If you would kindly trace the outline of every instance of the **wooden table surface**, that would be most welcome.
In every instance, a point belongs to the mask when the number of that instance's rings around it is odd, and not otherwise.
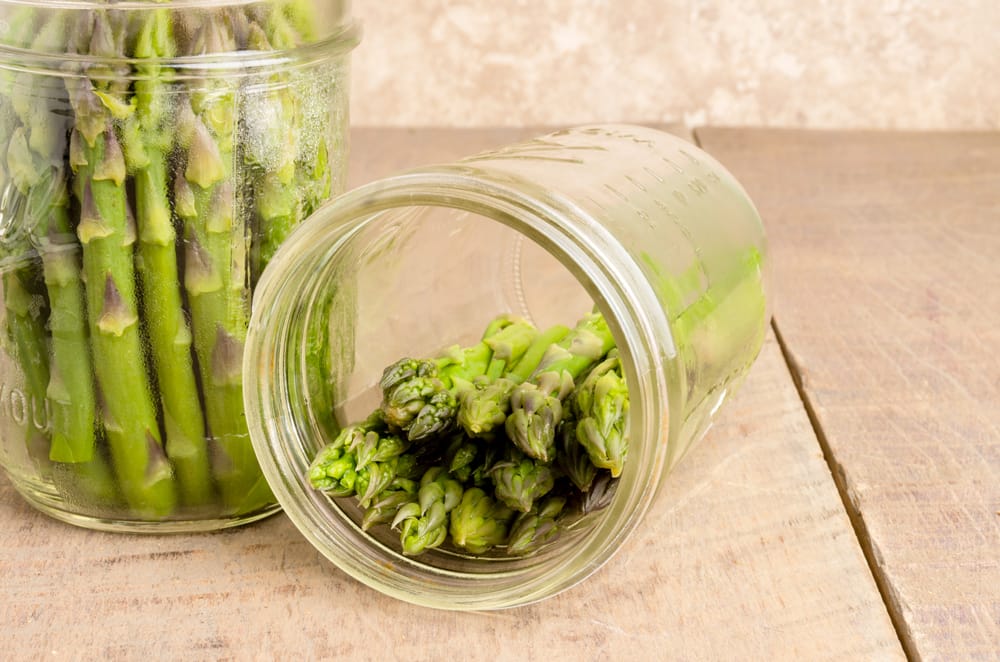
[[[747,188],[769,226],[776,300],[774,329],[748,381],[698,448],[671,475],[664,498],[618,555],[588,581],[550,600],[526,608],[484,613],[435,612],[391,600],[348,578],[319,555],[282,515],[248,527],[214,534],[142,537],[91,532],[55,522],[31,510],[0,477],[0,659],[431,659],[512,660],[925,659],[1000,660],[1000,247],[1000,133],[867,133],[708,128],[690,136],[729,167]],[[525,136],[528,130],[360,130],[354,131],[353,185],[411,165],[450,159]]]

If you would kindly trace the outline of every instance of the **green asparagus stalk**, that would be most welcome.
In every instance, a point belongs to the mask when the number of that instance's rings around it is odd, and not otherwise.
[[[503,503],[496,501],[480,488],[473,488],[465,490],[459,503],[450,514],[450,524],[449,531],[452,543],[474,554],[481,554],[506,541],[510,523],[514,517],[514,511]]]
[[[86,306],[76,241],[69,218],[69,197],[65,187],[65,172],[60,168],[47,168],[38,190],[42,199],[29,206],[29,213],[38,220],[35,230],[36,240],[42,261],[51,310],[48,327],[51,337],[51,373],[47,391],[51,415],[51,437],[50,460],[61,463],[84,464],[100,459],[96,453],[96,399],[87,330]]]
[[[380,411],[376,410],[366,419],[363,422],[344,427],[340,431],[334,439],[329,445],[336,447],[348,447],[354,445],[356,439],[363,436],[369,432],[386,433],[389,429]]]
[[[602,315],[595,313],[583,318],[565,339],[549,348],[529,381],[517,386],[511,394],[511,412],[505,422],[505,428],[510,439],[527,455],[543,462],[549,462],[554,458],[556,429],[563,416],[562,400],[574,389],[574,380],[595,364],[615,345],[613,337]]]
[[[395,435],[380,436],[370,431],[353,449],[357,460],[358,479],[355,487],[360,505],[365,508],[397,477],[397,466],[400,456],[408,446],[408,442]]]
[[[250,124],[252,137],[246,142],[250,166],[256,166],[257,174],[254,190],[260,241],[253,248],[253,272],[255,282],[280,245],[297,225],[330,197],[333,185],[333,173],[329,165],[330,117],[329,109],[301,102],[300,97],[330,84],[331,72],[324,72],[321,77],[307,78],[297,71],[285,71],[271,77],[257,107],[269,121]],[[304,0],[292,0],[249,9],[247,48],[263,51],[291,49],[316,40],[316,19],[312,4]]]
[[[45,311],[44,298],[38,294],[36,269],[23,261],[30,248],[25,233],[13,232],[0,237],[0,254],[6,327],[7,351],[18,365],[24,378],[24,391],[32,406],[33,412],[37,408],[44,411],[45,393],[49,378],[48,352],[45,343]],[[15,110],[15,98],[22,93],[16,90],[15,76],[9,72],[0,72],[3,88],[0,103],[0,137],[3,141],[3,151],[0,160],[3,190],[13,190],[23,193],[37,183],[38,175],[30,156],[30,151]],[[25,443],[29,456],[41,467],[46,467],[48,460],[48,437],[30,421],[26,427]],[[24,195],[19,195],[20,200],[6,200],[6,214],[16,214],[23,206]],[[34,13],[20,12],[15,17],[18,23],[27,26],[34,20]]]
[[[536,381],[519,385],[512,391],[510,401],[511,412],[505,422],[505,429],[510,439],[524,452],[530,456],[543,462],[549,462],[554,458],[555,448],[555,432],[563,417],[563,408],[562,401],[574,388],[573,377],[567,372],[546,372],[539,376]]]
[[[61,81],[36,74],[20,74],[16,86],[3,91],[12,100],[9,117],[12,122],[4,134],[10,136],[7,154],[11,176],[21,200],[10,205],[21,210],[33,244],[42,262],[44,283],[50,310],[46,328],[31,329],[38,352],[46,352],[48,383],[31,385],[32,411],[48,413],[37,417],[30,433],[38,462],[51,461],[51,478],[64,499],[102,506],[116,506],[120,496],[104,456],[96,449],[96,404],[78,247],[69,216],[69,197],[66,187],[67,120],[60,111],[66,90]],[[66,18],[62,12],[55,12],[37,31],[31,49],[41,52],[57,52],[64,46]],[[33,383],[40,378],[36,369],[25,372]]]
[[[308,43],[315,41],[316,37],[316,18],[312,0],[288,0],[281,3],[281,8],[291,24],[301,37],[303,42]]]
[[[621,365],[617,352],[613,350],[606,359],[591,371],[573,394],[573,405],[578,417],[575,433],[580,445],[585,449],[594,466],[610,470],[612,477],[618,477],[621,473],[628,448],[629,416],[629,398],[628,389],[621,371]]]
[[[498,443],[489,443],[482,447],[470,467],[469,476],[465,484],[486,489],[495,489],[491,472],[498,462],[504,461],[508,442],[502,440]]]
[[[370,506],[397,477],[396,467],[399,457],[394,455],[383,461],[372,461],[360,467],[357,452],[346,447],[327,446],[317,456],[309,469],[309,480],[314,489],[323,491],[333,497],[345,497],[357,495],[359,503],[364,509]],[[384,455],[391,455],[394,450],[389,448],[398,442],[398,438],[387,438],[380,453]]]
[[[22,48],[29,45],[34,34],[39,17],[39,13],[36,7],[28,5],[22,5],[8,10],[9,14],[5,18],[5,32],[0,36],[0,40],[4,45]],[[0,77],[5,79],[11,72],[4,72]]]
[[[539,337],[539,331],[529,321],[519,318],[509,318],[510,323],[494,334],[484,337],[483,342],[491,349],[491,359],[485,374],[486,379],[495,380],[506,374],[512,373],[515,366]],[[520,370],[527,370],[526,366]]]
[[[290,89],[290,72],[284,72],[272,76],[262,85],[263,89],[255,102],[255,110],[264,119],[250,122],[251,136],[246,142],[245,154],[250,166],[255,172],[254,194],[257,219],[256,241],[253,247],[253,279],[257,279],[291,231],[304,219],[303,190],[297,179],[296,161],[300,150],[298,109],[295,96]],[[255,20],[249,24],[248,47],[252,50],[264,51],[281,50],[295,47],[297,36],[285,15],[278,8],[258,8],[253,12]]]
[[[505,316],[494,320],[478,345],[464,349],[454,348],[433,360],[402,359],[387,368],[382,375],[383,403],[365,422],[345,428],[314,460],[309,477],[314,487],[336,496],[360,496],[364,529],[389,522],[399,531],[403,553],[412,556],[440,545],[449,538],[454,545],[476,555],[503,544],[510,555],[530,554],[555,538],[564,522],[609,506],[618,480],[611,470],[597,467],[578,437],[581,417],[603,434],[602,467],[611,463],[620,470],[627,445],[627,394],[612,336],[601,315],[592,314],[579,321],[574,331],[558,326],[540,334],[532,326]],[[399,420],[432,405],[442,394],[458,397],[464,404],[489,392],[486,386],[505,380],[513,385],[510,414],[539,412],[515,400],[541,393],[554,400],[550,425],[558,429],[559,443],[538,458],[522,451],[519,445],[502,434],[471,436],[465,429],[438,428],[410,449],[409,438],[400,433]],[[380,468],[365,484],[361,467]],[[503,424],[504,404],[492,404]],[[413,479],[422,472],[419,488]]]
[[[45,335],[45,323],[41,309],[36,301],[36,297],[27,289],[25,281],[30,280],[30,269],[11,265],[5,268],[2,281],[7,326],[12,356],[18,364],[25,380],[25,391],[33,406],[42,406],[45,401],[46,388],[49,378],[48,356],[44,341]],[[26,443],[29,455],[35,462],[43,465],[47,463],[48,449],[48,439],[29,421],[26,432]]]
[[[126,118],[131,111],[113,71],[102,71],[94,66],[87,77],[67,81],[75,116],[70,153],[75,175],[74,190],[80,202],[80,220],[76,230],[82,250],[94,366],[103,397],[103,420],[120,486],[135,515],[147,519],[163,518],[173,513],[176,503],[176,487],[171,467],[164,453],[140,338],[135,275],[132,259],[135,228],[130,226],[125,187],[126,161],[112,121]],[[124,56],[124,31],[106,11],[95,11],[89,54],[111,58]]]
[[[202,82],[202,88],[192,93],[186,128],[182,127],[187,149],[186,169],[175,179],[175,209],[184,222],[185,258],[185,287],[190,305],[194,345],[201,373],[205,414],[213,446],[212,466],[221,491],[226,512],[234,516],[254,512],[273,502],[274,498],[260,470],[251,445],[243,404],[242,361],[248,321],[248,295],[245,228],[237,211],[236,191],[233,182],[234,150],[235,86],[228,81],[213,77]],[[210,14],[202,23],[188,54],[207,55],[232,51],[235,47],[234,36],[219,15]]]
[[[333,497],[344,497],[354,495],[357,478],[357,459],[344,445],[330,444],[319,451],[310,466],[308,473],[309,481],[313,488],[327,493]]]
[[[407,430],[431,396],[444,388],[437,378],[440,370],[436,362],[411,359],[404,359],[386,369],[381,384],[384,395],[381,409],[387,421],[401,430]]]
[[[361,506],[366,509],[396,477],[399,459],[409,446],[408,442],[387,431],[378,422],[378,417],[372,417],[365,424],[346,427],[335,440],[321,451],[310,466],[309,478],[313,487],[336,497],[357,496]]]
[[[510,528],[510,533],[507,545],[507,551],[512,554],[523,555],[537,550],[557,537],[560,531],[558,521],[567,502],[564,497],[554,496],[548,498],[540,504],[535,506],[529,511],[518,515]]]
[[[301,192],[303,218],[308,217],[331,197],[334,192],[342,190],[346,184],[344,177],[346,169],[331,168],[331,154],[343,159],[347,155],[346,104],[342,101],[335,103],[332,116],[329,107],[323,104],[301,102],[297,104],[297,122],[300,127],[299,153],[296,163],[296,186]],[[317,27],[319,23],[315,4],[310,0],[290,0],[281,6],[290,26],[287,32],[296,32],[296,40],[271,38],[277,47],[315,43],[318,37]],[[289,84],[302,98],[318,95],[322,98],[337,97],[333,90],[342,83],[343,70],[338,66],[309,73],[291,72]]]
[[[136,112],[133,123],[137,139],[126,145],[126,154],[133,171],[139,242],[137,265],[143,294],[145,328],[148,334],[163,415],[167,455],[176,470],[182,503],[188,507],[202,507],[214,499],[204,418],[199,398],[192,358],[192,334],[183,307],[176,251],[177,236],[173,223],[169,194],[168,160],[173,144],[173,128],[170,121],[172,92],[170,88],[172,73],[159,59],[173,57],[176,53],[169,11],[162,8],[148,11],[139,31],[134,49],[139,77],[135,83]]]
[[[416,501],[412,501],[399,508],[390,526],[399,529],[403,554],[412,556],[441,545],[447,537],[449,525],[449,514],[461,501],[463,493],[462,485],[452,478],[443,467],[437,466],[428,470],[421,479]]]
[[[530,344],[519,358],[514,358],[514,352],[510,352],[511,358],[498,360],[510,366],[503,366],[500,376],[494,379],[486,379],[474,381],[474,388],[465,392],[461,399],[457,420],[468,435],[475,437],[491,438],[496,428],[503,425],[510,411],[510,397],[515,387],[529,378],[536,369],[550,346],[563,340],[571,331],[565,326],[557,325],[533,337]],[[496,355],[489,369],[496,373],[497,360]]]
[[[596,476],[598,471],[587,452],[577,439],[577,422],[574,418],[566,417],[561,423],[557,432],[558,448],[556,463],[563,474],[572,482],[576,489],[582,492],[588,491]]]
[[[475,461],[480,454],[479,444],[460,433],[454,436],[445,454],[448,472],[463,484],[468,482],[474,468]]]
[[[516,448],[510,446],[507,458],[493,466],[489,472],[495,487],[495,496],[501,501],[519,512],[529,512],[536,500],[549,493],[554,488],[556,475],[553,468],[546,464],[522,453]]]
[[[600,470],[588,490],[577,494],[575,506],[580,515],[585,516],[603,510],[610,505],[617,490],[619,479],[612,477],[610,471]]]
[[[486,374],[492,360],[492,349],[485,341],[515,323],[506,315],[492,321],[485,331],[481,343],[467,348],[452,347],[444,355],[434,360],[403,359],[385,369],[380,385],[384,393],[382,408],[386,421],[406,432],[410,441],[417,441],[448,429],[454,421],[458,408],[458,392],[471,388],[472,379]]]
[[[388,524],[392,522],[400,508],[415,499],[420,485],[414,480],[397,476],[393,481],[374,498],[364,512],[362,523],[363,529],[367,530],[378,524]]]
[[[244,158],[250,170],[255,226],[251,255],[251,280],[255,284],[281,244],[298,224],[330,197],[334,182],[329,160],[330,145],[337,147],[337,153],[345,153],[338,131],[332,131],[330,108],[324,104],[310,103],[309,98],[326,98],[330,86],[337,84],[331,71],[307,73],[290,67],[256,84],[252,110],[246,113],[247,137],[242,141]],[[262,51],[287,49],[315,41],[317,23],[312,0],[252,5],[245,15],[247,48]],[[353,332],[353,328],[329,329],[329,311],[314,310],[309,330],[307,367],[310,399],[323,411],[333,399],[333,362],[348,368],[353,356],[332,355],[328,335],[335,333],[342,337]],[[335,301],[327,299],[322,306],[353,306],[353,292],[342,290]],[[336,431],[328,417],[315,421],[333,435]],[[336,344],[348,348],[350,342]]]

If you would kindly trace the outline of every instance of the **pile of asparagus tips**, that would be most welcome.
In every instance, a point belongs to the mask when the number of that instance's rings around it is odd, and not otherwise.
[[[445,544],[478,556],[494,548],[509,555],[530,554],[556,538],[567,525],[610,504],[628,449],[629,397],[614,339],[602,315],[595,313],[582,318],[573,329],[558,325],[542,332],[523,319],[501,315],[490,324],[477,345],[461,348],[456,346],[431,359],[404,358],[385,369],[380,384],[383,396],[381,406],[362,422],[347,427],[315,457],[307,475],[311,485],[333,497],[354,497],[363,513],[363,528],[386,524],[398,532],[403,554],[416,555]]]
[[[174,56],[223,56],[229,52],[285,50],[314,40],[306,1],[297,0],[216,9],[174,10],[152,4],[144,11],[100,9],[87,12],[23,8],[9,20],[9,36],[39,52],[88,56],[68,59],[60,75],[27,73],[6,69],[0,72],[0,160],[7,212],[16,211],[15,231],[0,238],[3,290],[7,349],[21,370],[37,422],[28,443],[34,460],[72,510],[138,520],[235,516],[259,511],[274,502],[250,446],[243,404],[241,370],[252,284],[287,234],[331,193],[332,158],[340,158],[330,125],[331,94],[315,92],[330,70],[307,81],[300,70],[221,75],[189,63],[184,71],[171,69]]]

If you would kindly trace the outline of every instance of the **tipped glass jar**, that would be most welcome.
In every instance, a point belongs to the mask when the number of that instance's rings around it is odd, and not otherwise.
[[[287,234],[326,199],[343,190],[346,158],[349,53],[359,39],[346,2],[303,0],[166,0],[44,2],[40,0],[0,0],[0,463],[15,487],[32,505],[59,519],[91,528],[153,532],[214,529],[252,521],[278,509],[252,451],[243,404],[242,361],[253,286]]]
[[[345,572],[387,594],[422,605],[452,609],[488,609],[519,605],[546,598],[582,580],[608,559],[639,524],[669,472],[707,428],[723,402],[743,380],[762,345],[767,325],[764,229],[745,191],[720,164],[691,144],[666,133],[634,126],[593,126],[564,131],[443,166],[422,168],[377,182],[340,197],[304,223],[279,252],[258,286],[245,359],[247,410],[260,463],[286,513],[315,546]],[[511,554],[501,545],[483,555],[447,543],[414,556],[403,553],[398,532],[385,525],[366,528],[356,498],[335,498],[310,486],[309,463],[342,426],[364,420],[379,404],[382,369],[402,357],[429,357],[448,345],[474,345],[491,319],[505,313],[524,317],[540,329],[582,318],[596,306],[612,331],[629,391],[631,440],[611,504],[591,514],[558,522],[562,534],[528,555]]]

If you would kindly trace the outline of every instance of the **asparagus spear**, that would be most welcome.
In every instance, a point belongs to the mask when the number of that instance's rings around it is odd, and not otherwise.
[[[299,153],[296,162],[296,186],[302,193],[302,218],[308,217],[336,192],[342,191],[346,184],[344,177],[346,169],[331,169],[331,154],[343,159],[347,153],[347,116],[346,97],[335,92],[345,74],[340,64],[323,70],[291,72],[289,86],[302,98],[336,99],[332,116],[328,105],[302,101],[297,106],[297,122],[300,127]],[[293,42],[286,40],[285,44],[300,45],[313,43],[318,39],[316,7],[311,0],[289,0],[281,6],[291,27],[288,31],[294,31],[298,37]]]
[[[614,339],[602,315],[594,313],[583,318],[565,339],[549,348],[530,381],[516,386],[511,395],[511,412],[505,422],[505,428],[510,439],[528,456],[546,462],[552,461],[555,450],[555,433],[563,415],[562,401],[574,389],[574,380],[601,359],[614,345]]]
[[[329,444],[319,451],[310,466],[308,473],[309,480],[314,489],[321,490],[334,497],[343,497],[355,494],[355,486],[357,479],[357,459],[348,451],[345,445]]]
[[[513,509],[522,512],[529,512],[535,501],[551,491],[555,484],[556,474],[552,467],[522,453],[516,448],[510,446],[506,459],[495,464],[489,472],[495,487],[495,496]]]
[[[610,505],[617,490],[619,479],[612,477],[610,471],[603,470],[598,472],[589,490],[578,494],[576,508],[581,515],[587,515],[602,510]]]
[[[628,389],[621,371],[621,365],[617,352],[613,350],[604,361],[594,368],[574,393],[573,405],[578,417],[575,434],[580,444],[586,451],[594,466],[610,470],[612,477],[618,477],[621,473],[628,447],[629,411]]]
[[[69,219],[69,197],[65,187],[64,171],[61,166],[46,168],[28,208],[32,218],[38,219],[33,233],[43,264],[45,282],[50,302],[50,313],[48,329],[51,334],[51,372],[47,392],[51,415],[50,458],[53,462],[83,464],[96,460],[96,401],[87,332],[86,307],[78,258],[78,249]]]
[[[558,450],[556,458],[556,463],[562,473],[566,475],[576,488],[582,492],[588,491],[598,471],[592,462],[587,452],[577,439],[577,421],[572,418],[564,418],[558,429]]]
[[[335,440],[321,451],[310,466],[309,479],[314,488],[319,489],[337,497],[357,495],[361,506],[366,508],[398,475],[397,465],[399,458],[410,444],[399,437],[386,431],[379,423],[377,417],[371,417],[367,423],[346,427]]]
[[[324,72],[321,76],[306,78],[298,71],[287,71],[271,77],[254,108],[264,121],[250,122],[246,153],[250,164],[257,172],[254,189],[259,241],[255,244],[253,254],[253,277],[255,281],[292,230],[330,196],[333,184],[333,173],[329,166],[330,109],[302,100],[331,83],[331,72]],[[291,49],[313,41],[316,37],[314,12],[310,3],[302,0],[254,6],[248,12],[247,48],[264,51]]]
[[[255,284],[281,244],[298,224],[330,197],[334,182],[329,160],[331,144],[340,149],[336,153],[347,153],[338,130],[333,132],[329,105],[314,100],[331,98],[336,80],[333,72],[327,69],[310,72],[289,68],[255,85],[251,108],[244,114],[246,131],[242,142],[244,158],[253,175],[250,179],[255,228],[251,254],[251,281]],[[246,12],[246,48],[263,51],[292,48],[315,41],[317,24],[312,0],[293,0],[252,5]],[[314,320],[309,329],[307,369],[310,397],[319,409],[332,401],[332,362],[339,361],[347,367],[354,356],[332,356],[328,334],[353,334],[353,328],[329,329],[330,311],[316,309],[312,314]],[[324,300],[323,307],[342,306],[350,309],[354,293],[342,289],[335,304],[332,298]],[[316,420],[334,435],[329,418]],[[338,191],[344,183],[337,181]],[[350,341],[338,346],[349,347]]]
[[[103,418],[117,475],[127,501],[136,515],[148,520],[170,516],[176,504],[176,487],[172,469],[164,454],[140,338],[132,248],[135,241],[135,228],[130,226],[125,188],[126,163],[112,120],[125,118],[131,112],[115,72],[91,67],[90,77],[66,80],[75,117],[70,153],[75,175],[74,188],[80,204],[80,221],[76,229],[83,255],[83,270],[86,280],[91,342],[97,378],[103,397]],[[94,11],[90,55],[114,58],[124,56],[124,30],[107,11]]]
[[[481,554],[502,543],[507,539],[508,528],[515,512],[503,503],[496,501],[479,488],[466,489],[459,503],[450,514],[450,524],[449,531],[452,541],[455,545],[475,554]]]
[[[509,323],[498,331],[489,335],[485,335],[482,342],[491,349],[491,359],[484,376],[487,380],[494,380],[506,374],[515,374],[515,367],[523,356],[531,349],[539,334],[538,330],[528,321],[520,318],[503,318]],[[519,367],[521,371],[529,371],[528,365]]]
[[[584,317],[573,331],[558,326],[542,334],[506,317],[497,318],[476,347],[454,349],[435,360],[402,359],[387,368],[382,376],[383,404],[366,422],[345,428],[314,462],[309,476],[314,486],[337,496],[362,495],[363,528],[389,522],[400,531],[403,554],[414,555],[442,544],[450,536],[453,544],[477,555],[506,542],[509,554],[529,554],[557,536],[561,520],[567,519],[566,506],[571,499],[576,517],[608,506],[618,482],[610,470],[598,469],[577,438],[578,415],[604,430],[609,419],[617,431],[628,404],[614,342],[602,317],[596,314]],[[411,394],[429,392],[432,397],[457,394],[464,402],[488,392],[487,386],[505,379],[514,385],[531,378],[513,390],[528,393],[544,393],[555,401],[558,415],[548,424],[558,427],[560,443],[541,458],[524,453],[515,442],[495,433],[473,437],[464,430],[446,434],[439,428],[410,451],[401,433],[383,449],[383,436],[393,434],[402,416],[413,416],[416,406],[401,414],[391,405],[408,404]],[[366,491],[359,466],[374,466],[388,459],[386,470],[367,482],[378,486]],[[620,467],[625,446],[607,436],[605,445],[623,450],[610,452]],[[569,478],[560,484],[568,491],[549,496],[563,475]],[[474,389],[466,379],[471,364],[477,372]],[[564,397],[571,415],[562,417]],[[412,479],[423,470],[419,488]],[[513,401],[514,413],[526,409]],[[569,399],[569,394],[581,389],[586,390]]]
[[[261,473],[251,445],[243,406],[242,359],[248,321],[248,302],[245,229],[237,210],[236,190],[233,184],[235,89],[231,82],[217,78],[208,78],[192,96],[186,126],[181,128],[187,140],[186,169],[175,179],[175,209],[184,221],[185,259],[185,285],[190,305],[194,344],[201,372],[205,413],[213,446],[212,465],[221,491],[226,512],[233,515],[255,512],[275,500]],[[220,15],[210,14],[203,20],[187,54],[202,55],[234,51],[235,37]]]
[[[309,43],[316,39],[316,17],[311,0],[288,0],[285,2],[281,3],[281,8],[288,19],[301,36],[304,42]]]
[[[24,389],[33,411],[44,411],[45,393],[49,378],[48,352],[45,343],[45,309],[44,300],[35,284],[38,278],[32,265],[23,262],[30,249],[26,235],[15,231],[0,237],[0,257],[3,261],[3,292],[8,352],[18,365],[24,378]],[[16,76],[6,71],[0,73],[3,89],[0,106],[0,136],[3,140],[3,152],[0,161],[3,189],[9,189],[8,182],[15,191],[22,192],[37,184],[38,174],[31,161],[29,148],[15,111],[16,99],[24,95],[15,87]],[[28,422],[25,441],[29,456],[41,467],[48,463],[48,438],[38,427]],[[6,201],[7,214],[18,214],[24,206],[23,195]],[[29,25],[34,19],[34,12],[21,12],[11,19],[18,25]]]
[[[374,498],[365,510],[361,526],[366,530],[378,524],[388,524],[394,519],[399,509],[406,504],[411,502],[415,499],[419,486],[417,482],[411,479],[397,477]]]
[[[403,553],[407,555],[416,555],[441,545],[447,537],[449,522],[448,514],[458,505],[462,498],[463,487],[449,475],[443,466],[429,468],[421,479],[416,501],[412,501],[400,507],[390,526],[400,529],[400,537]]]
[[[469,474],[466,484],[487,489],[495,489],[491,472],[499,461],[503,461],[507,450],[506,442],[490,443],[481,448],[474,461],[469,467]]]
[[[139,31],[134,49],[139,77],[135,83],[136,110],[133,124],[137,138],[126,145],[126,155],[133,170],[139,245],[136,264],[142,288],[145,328],[148,333],[164,420],[167,454],[176,469],[182,503],[189,507],[203,506],[214,499],[203,413],[199,400],[192,358],[192,334],[183,308],[176,252],[176,233],[172,219],[169,195],[168,160],[173,144],[173,130],[171,123],[171,71],[160,63],[160,59],[174,57],[176,51],[169,12],[166,8],[148,11]]]
[[[42,328],[37,305],[31,305],[32,315],[40,323],[29,331],[21,322],[19,336],[23,355],[30,341],[36,354],[26,372],[34,417],[29,446],[39,464],[51,462],[51,478],[64,499],[103,506],[116,504],[120,496],[104,457],[96,450],[96,401],[87,334],[87,324],[77,245],[69,216],[65,162],[68,125],[63,113],[66,89],[60,80],[24,72],[4,86],[4,118],[8,123],[3,133],[11,138],[6,152],[11,178],[20,199],[8,204],[23,214],[31,241],[40,256],[45,289],[50,302],[47,328]],[[40,52],[56,52],[64,46],[66,18],[62,12],[55,12],[36,32],[30,48]],[[27,255],[27,243],[20,250]]]
[[[399,457],[408,446],[408,442],[395,435],[380,436],[370,431],[353,449],[357,460],[358,479],[355,487],[360,505],[364,508],[368,507],[373,499],[383,491],[397,475],[397,465]]]
[[[557,325],[533,337],[530,344],[519,358],[513,358],[513,350],[510,359],[504,360],[510,367],[503,370],[498,378],[478,380],[474,383],[474,388],[465,392],[462,397],[457,417],[458,422],[470,436],[488,438],[492,437],[496,428],[503,425],[510,410],[510,397],[515,387],[529,378],[539,365],[545,353],[551,345],[560,342],[569,334],[570,330],[563,325]],[[494,371],[497,362],[495,358],[490,367]]]
[[[480,343],[468,348],[453,347],[436,360],[403,359],[385,369],[380,385],[384,393],[382,410],[388,423],[406,431],[410,441],[417,441],[447,429],[454,420],[458,407],[458,392],[471,387],[471,380],[486,373],[492,359],[492,350],[486,340],[515,323],[508,316],[502,316],[493,320],[487,328]]]
[[[467,483],[475,467],[474,462],[480,454],[479,445],[461,433],[454,436],[445,454],[449,473],[463,483]]]
[[[44,341],[45,336],[43,315],[34,295],[26,287],[26,281],[30,279],[30,269],[11,267],[3,273],[3,290],[7,330],[9,337],[12,357],[16,360],[24,376],[26,393],[33,406],[43,406],[49,375],[48,357]],[[30,457],[40,464],[46,463],[48,452],[48,439],[29,422],[27,426],[26,442]]]
[[[406,430],[426,403],[428,398],[443,387],[435,381],[439,372],[439,365],[435,362],[406,358],[386,368],[380,383],[384,394],[381,409],[387,421],[399,429]]]
[[[559,532],[558,520],[566,504],[566,498],[553,495],[539,505],[534,506],[530,511],[518,515],[516,519],[511,526],[507,547],[509,553],[521,555],[535,551],[558,536]]]
[[[256,241],[253,247],[253,279],[256,280],[273,257],[280,245],[305,216],[302,187],[298,186],[296,162],[299,150],[299,122],[296,98],[289,88],[290,73],[283,72],[262,83],[262,90],[255,102],[254,112],[260,119],[249,118],[249,137],[246,143],[245,155],[255,173],[254,192],[257,221]],[[248,48],[260,51],[284,50],[296,46],[297,36],[285,15],[275,7],[258,7],[252,12],[254,21],[249,24]]]

